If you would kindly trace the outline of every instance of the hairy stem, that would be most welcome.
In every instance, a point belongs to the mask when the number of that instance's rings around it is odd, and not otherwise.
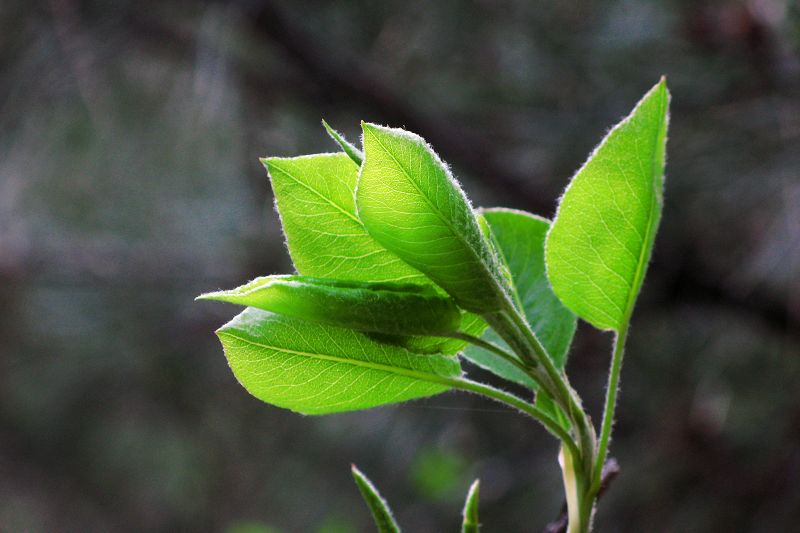
[[[497,355],[527,374],[529,374],[529,368],[520,361],[518,357],[504,350],[500,347],[492,343],[471,335],[460,332],[459,332],[448,335],[448,337],[465,341]]]
[[[617,395],[628,330],[628,323],[615,335],[613,354],[609,373],[603,417],[597,455],[592,480],[591,492],[594,496],[600,488],[603,467],[607,455],[614,419]]]
[[[569,433],[565,430],[548,414],[532,404],[523,400],[515,395],[490,386],[485,384],[462,378],[458,379],[445,379],[441,382],[457,389],[479,394],[518,409],[541,423],[551,434],[564,443],[573,454],[579,454],[577,445]]]
[[[533,352],[531,356],[540,363],[547,380],[551,382],[548,392],[567,415],[575,427],[582,453],[575,456],[576,460],[580,461],[584,477],[588,478],[591,475],[595,453],[595,437],[594,430],[591,426],[576,394],[569,386],[563,373],[556,368],[550,356],[541,344],[525,318],[514,308],[508,314],[515,327],[522,335],[522,339],[527,349]]]
[[[568,468],[564,470],[565,488],[570,506],[570,532],[583,533],[589,530],[591,518],[594,506],[595,494],[592,489],[594,482],[596,453],[596,434],[583,409],[578,395],[569,385],[563,372],[557,369],[552,359],[538,339],[525,318],[518,309],[511,306],[502,312],[483,316],[487,321],[529,367],[529,373],[554,400],[570,419],[577,441],[577,449],[567,449],[563,455],[568,461]]]

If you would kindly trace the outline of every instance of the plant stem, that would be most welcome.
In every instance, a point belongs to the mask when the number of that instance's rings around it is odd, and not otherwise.
[[[582,533],[588,530],[588,519],[583,516],[582,507],[583,494],[581,489],[580,476],[576,475],[574,460],[573,455],[562,447],[559,454],[559,464],[562,470],[562,474],[565,494],[567,505],[568,526],[567,533]]]
[[[512,394],[482,383],[463,378],[457,379],[443,379],[442,383],[458,389],[475,393],[482,395],[515,408],[530,416],[544,425],[551,434],[564,443],[574,455],[579,453],[577,445],[568,432],[545,412],[534,405]]]
[[[595,437],[594,430],[590,425],[575,392],[569,386],[563,373],[556,368],[550,356],[540,342],[526,320],[517,310],[513,309],[508,313],[516,328],[523,336],[524,343],[534,352],[536,360],[540,362],[548,379],[552,384],[552,390],[548,391],[570,419],[576,429],[580,443],[581,453],[574,457],[581,463],[584,476],[588,479],[592,472],[593,462],[595,455]]]
[[[538,339],[525,318],[517,308],[510,306],[502,312],[484,315],[484,319],[500,334],[525,363],[536,365],[529,369],[529,374],[535,377],[545,391],[552,396],[556,403],[569,417],[578,442],[577,450],[570,448],[564,455],[568,458],[569,466],[564,472],[565,478],[565,488],[570,506],[569,533],[583,533],[589,530],[591,518],[594,506],[595,494],[592,490],[596,456],[596,435],[582,407],[577,393],[569,386],[565,374],[557,369],[552,359]]]
[[[465,341],[484,349],[497,355],[508,362],[527,374],[529,374],[529,368],[520,361],[518,357],[504,350],[500,347],[492,343],[468,334],[460,332],[452,333],[447,337]]]
[[[592,497],[596,495],[600,487],[603,468],[607,454],[614,418],[618,388],[628,329],[628,322],[625,326],[617,332],[614,342],[614,346],[607,387],[603,418],[596,460],[592,477],[591,493]]]

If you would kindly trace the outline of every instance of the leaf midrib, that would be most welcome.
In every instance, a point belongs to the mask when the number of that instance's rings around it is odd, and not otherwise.
[[[453,387],[454,381],[450,378],[436,374],[431,374],[401,367],[370,362],[357,359],[350,359],[339,356],[324,354],[319,354],[306,352],[279,347],[257,342],[242,336],[227,332],[217,332],[220,337],[225,336],[243,342],[252,346],[257,346],[269,350],[316,359],[367,368],[373,370],[410,377],[438,384]]]
[[[358,224],[359,226],[364,227],[363,222],[357,217],[339,205],[329,198],[306,183],[305,183],[294,176],[284,168],[270,161],[271,165],[298,184],[305,188],[322,199]]]
[[[647,265],[646,257],[649,253],[653,244],[655,227],[654,220],[657,212],[658,196],[655,190],[657,173],[657,166],[661,164],[656,156],[652,164],[650,180],[653,198],[648,211],[647,227],[640,252],[636,269],[631,287],[630,287],[624,314],[617,330],[627,329],[645,273]],[[661,119],[653,144],[653,153],[658,154],[658,142],[662,137],[663,125],[667,95],[663,94],[660,100],[658,115]]]

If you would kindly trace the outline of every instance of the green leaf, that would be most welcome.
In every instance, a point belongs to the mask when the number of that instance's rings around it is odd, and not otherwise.
[[[418,355],[401,348],[380,343],[360,332],[305,321],[252,308],[248,308],[217,331],[230,365],[239,382],[254,396],[265,402],[305,414],[321,414],[362,409],[434,395],[449,389],[448,382],[462,373],[456,359],[438,355]]]
[[[262,160],[269,172],[289,251],[298,272],[307,276],[369,282],[396,282],[434,285],[429,278],[403,261],[376,241],[367,231],[357,214],[354,202],[358,168],[346,155],[341,153],[315,155],[292,158],[268,158]],[[455,354],[467,344],[460,340],[424,337],[393,339],[394,343],[407,346],[415,352]],[[479,336],[486,328],[485,323],[473,314],[467,314],[463,317],[461,330]]]
[[[478,533],[480,527],[478,513],[478,506],[480,481],[476,479],[470,486],[463,511],[462,533]]]
[[[335,280],[302,276],[287,276],[283,275],[258,278],[236,289],[204,294],[197,299],[222,301],[256,308],[316,322],[363,331],[397,335],[443,335],[457,331],[462,320],[459,310],[450,298],[439,295],[431,286],[393,283],[386,282],[380,283]]]
[[[356,165],[360,167],[363,161],[364,157],[362,152],[344,138],[338,131],[334,129],[323,119],[322,123],[324,127],[333,140],[341,147],[343,151]]]
[[[664,79],[644,96],[629,116],[612,129],[574,177],[562,197],[546,243],[547,272],[555,293],[568,308],[599,329],[618,331],[626,327],[644,278],[661,214],[665,149],[669,97]]]
[[[351,470],[355,481],[372,515],[376,525],[378,533],[399,533],[400,529],[393,517],[388,504],[368,478],[353,464]]]
[[[360,217],[370,234],[380,243],[415,268],[425,274],[455,299],[458,305],[469,311],[483,313],[499,310],[505,305],[508,295],[498,260],[481,231],[465,195],[444,164],[421,137],[403,130],[362,123],[365,158],[357,187],[357,204]]]
[[[544,252],[545,237],[550,226],[548,220],[523,211],[498,208],[480,210],[490,227],[495,241],[509,269],[520,305],[529,323],[542,344],[553,359],[555,366],[560,369],[564,368],[568,351],[576,328],[576,317],[558,299],[552,291],[545,273]],[[535,389],[537,385],[528,375],[513,365],[494,354],[475,346],[471,346],[465,350],[465,357],[476,364],[504,378]],[[501,346],[506,346],[493,330],[487,330],[483,339]]]
[[[268,158],[262,160],[269,172],[289,251],[295,266],[300,274],[314,277],[376,282],[431,283],[427,278],[381,245],[370,236],[356,213],[355,202],[355,188],[359,169],[347,155],[339,153],[304,156],[293,158]]]

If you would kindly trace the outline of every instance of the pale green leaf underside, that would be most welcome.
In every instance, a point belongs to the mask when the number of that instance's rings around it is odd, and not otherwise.
[[[274,193],[291,257],[298,272],[307,276],[369,282],[392,282],[433,284],[429,278],[403,261],[376,241],[367,231],[357,214],[354,201],[358,168],[344,153],[303,156],[292,158],[269,158],[262,160],[270,174]],[[413,339],[409,344],[411,348],[423,352],[437,352],[453,354],[463,349],[466,343],[458,340],[426,337]],[[468,313],[463,319],[462,330],[474,335],[480,335],[487,326],[477,317]]]
[[[562,198],[546,243],[547,272],[555,293],[568,308],[599,329],[621,330],[627,324],[644,277],[661,212],[664,160],[669,98],[666,84],[663,80],[644,96],[631,113],[610,132],[574,177]]]
[[[480,482],[476,479],[472,484],[469,489],[462,514],[463,518],[462,525],[462,533],[478,533],[479,529],[479,517],[478,512],[479,492]]]
[[[197,299],[217,300],[256,308],[306,320],[363,331],[393,335],[443,335],[457,331],[461,322],[461,315],[454,302],[448,297],[440,295],[429,285],[345,281],[311,277],[278,275],[258,278],[236,289],[205,294]]]
[[[479,313],[500,309],[504,296],[496,258],[482,235],[466,197],[443,163],[422,138],[407,131],[363,123],[365,160],[361,170],[357,192],[358,212],[369,232],[380,243],[418,270],[423,272],[453,297],[462,308]]]
[[[351,469],[354,479],[359,490],[373,517],[378,533],[400,533],[400,529],[393,516],[387,502],[372,483],[354,464]]]
[[[551,356],[557,368],[563,369],[576,326],[576,316],[564,307],[552,291],[545,273],[544,254],[544,240],[550,225],[547,220],[523,211],[498,208],[500,209],[484,209],[480,211],[488,223],[510,271],[518,297],[526,317],[540,341]],[[475,346],[469,346],[464,355],[471,361],[505,378],[536,389],[536,383],[526,374],[513,365],[493,354]],[[484,334],[484,339],[504,347],[503,341],[491,329]]]
[[[437,394],[448,389],[447,379],[459,376],[461,372],[457,359],[436,355],[418,355],[401,348],[380,343],[359,332],[300,320],[252,308],[248,308],[217,331],[232,370],[239,381],[251,394],[265,402],[305,414],[322,414],[363,409]]]

